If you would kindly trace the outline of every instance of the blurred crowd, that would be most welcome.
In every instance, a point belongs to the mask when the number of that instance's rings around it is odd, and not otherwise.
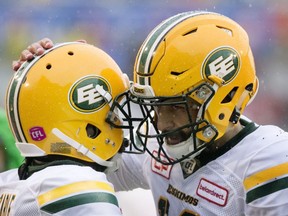
[[[18,166],[23,160],[15,146],[12,134],[9,130],[5,113],[1,108],[5,108],[5,94],[8,83],[13,73],[11,67],[12,60],[18,59],[20,52],[30,44],[44,37],[50,37],[54,42],[72,41],[83,39],[102,48],[114,58],[120,66],[122,70],[132,78],[134,60],[140,45],[152,29],[163,20],[177,13],[192,10],[207,10],[221,13],[230,17],[243,26],[249,34],[251,46],[254,53],[257,71],[260,83],[260,89],[253,103],[247,107],[246,115],[260,124],[275,124],[288,131],[288,119],[287,115],[288,105],[287,86],[288,74],[286,70],[288,66],[288,0],[273,1],[269,0],[150,0],[109,0],[99,1],[87,0],[83,1],[73,0],[63,0],[59,1],[47,0],[27,0],[23,1],[11,0],[7,1],[1,0],[0,4],[0,171]],[[126,212],[130,211],[141,212],[142,208],[145,216],[149,206],[153,210],[152,196],[145,191],[141,195],[141,206],[134,196],[129,201],[126,193],[120,194],[120,202]]]
[[[247,108],[246,115],[252,118],[259,124],[276,124],[287,130],[288,128],[287,119],[288,97],[286,96],[288,76],[286,72],[288,65],[288,40],[288,1],[284,0],[273,1],[265,0],[236,0],[232,1],[224,0],[161,0],[157,1],[153,0],[141,1],[137,0],[97,1],[88,0],[84,1],[70,0],[57,1],[47,0],[31,0],[21,1],[11,0],[0,2],[0,81],[0,107],[4,107],[5,99],[5,90],[12,75],[11,64],[12,60],[18,58],[21,51],[33,42],[45,37],[50,37],[54,42],[73,41],[79,39],[85,39],[90,43],[94,44],[105,50],[117,61],[120,66],[132,79],[133,63],[140,45],[143,40],[156,24],[170,16],[177,13],[190,10],[207,10],[221,13],[230,17],[242,25],[248,32],[255,58],[257,71],[260,82],[260,89],[254,102]]]

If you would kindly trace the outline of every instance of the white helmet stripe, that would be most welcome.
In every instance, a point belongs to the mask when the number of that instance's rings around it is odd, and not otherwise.
[[[12,131],[17,140],[18,141],[27,142],[22,129],[21,122],[19,121],[18,100],[20,90],[21,86],[22,85],[28,71],[33,64],[34,60],[31,63],[25,62],[15,75],[14,74],[15,77],[11,83],[9,84],[8,95],[6,95],[7,105],[6,109],[9,111],[8,118],[9,122],[13,122],[15,124],[12,124],[13,129]],[[27,103],[29,103],[28,100]]]
[[[158,46],[167,33],[175,26],[184,20],[185,20],[191,17],[203,14],[211,13],[212,12],[194,11],[189,11],[191,12],[187,12],[175,15],[168,19],[163,22],[154,29],[149,35],[143,44],[139,52],[139,53],[136,64],[136,71],[142,73],[147,74],[149,71],[153,56],[155,50]],[[149,84],[149,78],[147,77],[141,77],[137,76],[137,80],[136,81],[141,84]]]

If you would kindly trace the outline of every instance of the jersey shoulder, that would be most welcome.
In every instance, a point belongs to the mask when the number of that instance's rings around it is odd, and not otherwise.
[[[5,190],[1,190],[1,193],[6,193],[14,194],[15,205],[10,206],[17,211],[22,211],[20,215],[26,215],[22,212],[24,208],[19,208],[19,206],[26,206],[31,205],[30,210],[51,214],[58,214],[73,215],[77,209],[86,215],[97,215],[106,214],[121,215],[121,213],[114,190],[113,185],[107,181],[104,173],[97,172],[89,167],[84,167],[72,165],[64,165],[58,166],[48,167],[30,176],[27,180],[15,182],[6,185]]]
[[[274,210],[277,216],[282,209],[288,208],[288,201],[285,201],[288,194],[288,159],[287,155],[288,149],[288,133],[276,126],[267,125],[269,126],[261,126],[243,141],[246,143],[247,150],[247,154],[241,155],[245,158],[247,167],[244,176],[243,183],[246,194],[246,203],[254,208],[260,207],[258,209],[264,208],[268,202],[270,206],[279,206]],[[250,149],[250,155],[248,152]]]

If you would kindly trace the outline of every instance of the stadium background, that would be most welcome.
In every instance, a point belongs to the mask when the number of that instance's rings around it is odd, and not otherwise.
[[[288,1],[284,0],[271,1],[267,0],[177,0],[147,0],[143,1],[137,0],[102,0],[97,1],[87,0],[83,1],[71,0],[54,1],[50,0],[27,0],[23,1],[12,0],[8,1],[0,1],[0,107],[4,107],[5,101],[5,91],[12,74],[11,66],[12,60],[18,59],[20,52],[30,44],[44,37],[50,37],[54,42],[73,41],[83,38],[108,52],[118,63],[124,72],[132,78],[133,63],[140,45],[151,30],[163,20],[177,13],[192,10],[207,10],[221,13],[232,18],[243,26],[249,34],[251,46],[254,53],[257,71],[260,82],[260,89],[256,98],[246,111],[246,116],[253,118],[258,124],[275,124],[287,130],[287,110],[288,106],[287,85],[288,75],[287,71],[288,65]],[[119,192],[120,203],[123,209],[124,215],[153,215],[155,212],[150,191],[136,190],[132,192]]]

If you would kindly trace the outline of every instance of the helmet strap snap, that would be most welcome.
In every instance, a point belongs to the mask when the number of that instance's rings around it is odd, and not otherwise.
[[[236,124],[239,120],[241,115],[240,110],[236,107],[235,107],[229,120],[231,122],[234,124]]]

